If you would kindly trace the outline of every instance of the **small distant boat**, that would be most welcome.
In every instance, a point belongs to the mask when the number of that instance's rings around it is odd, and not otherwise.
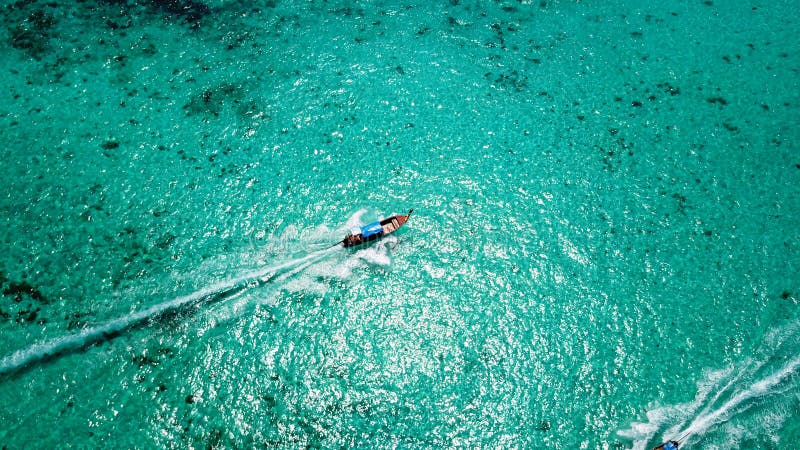
[[[348,235],[343,238],[340,242],[345,248],[356,246],[377,240],[396,231],[403,226],[413,212],[413,208],[405,215],[394,215],[388,218],[362,226],[353,227]]]
[[[654,448],[653,450],[678,450],[679,446],[679,442],[677,441],[668,441]]]

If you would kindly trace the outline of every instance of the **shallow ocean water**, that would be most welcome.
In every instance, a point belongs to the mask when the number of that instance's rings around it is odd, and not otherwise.
[[[800,312],[800,168],[795,4],[734,2],[543,2],[339,3],[144,1],[31,2],[5,4],[0,35],[0,127],[4,144],[0,277],[0,444],[9,448],[99,447],[168,448],[648,448],[681,436],[686,448],[789,448],[800,436]],[[350,226],[411,209],[416,212],[400,233],[357,250],[328,249]]]

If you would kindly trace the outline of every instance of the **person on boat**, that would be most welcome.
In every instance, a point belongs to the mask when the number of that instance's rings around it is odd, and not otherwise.
[[[360,235],[353,235],[351,234],[345,238],[345,246],[352,246],[357,245],[361,243],[361,239]]]

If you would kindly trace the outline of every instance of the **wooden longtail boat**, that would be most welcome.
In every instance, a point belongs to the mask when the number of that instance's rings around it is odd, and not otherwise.
[[[654,448],[653,450],[677,450],[679,447],[679,442],[677,441],[668,441]]]
[[[339,243],[346,247],[352,247],[367,243],[381,238],[396,231],[403,226],[413,212],[413,208],[405,215],[394,215],[385,219],[362,226],[353,227],[348,235],[343,238]]]

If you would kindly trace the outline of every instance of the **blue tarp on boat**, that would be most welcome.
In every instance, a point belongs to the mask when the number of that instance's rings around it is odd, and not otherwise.
[[[375,222],[361,227],[361,232],[364,238],[370,237],[370,236],[381,233],[383,229],[379,222]]]

